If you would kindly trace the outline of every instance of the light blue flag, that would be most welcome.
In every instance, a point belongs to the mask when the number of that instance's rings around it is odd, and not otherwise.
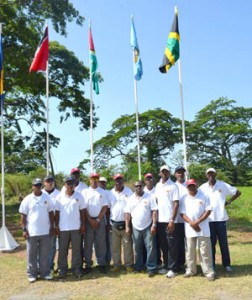
[[[137,40],[135,28],[133,20],[133,18],[130,20],[132,21],[131,28],[131,46],[134,52],[134,77],[136,80],[140,80],[143,74],[142,61],[141,63],[140,53]]]

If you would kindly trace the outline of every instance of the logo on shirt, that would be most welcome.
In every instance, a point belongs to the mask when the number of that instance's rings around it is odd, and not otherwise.
[[[221,192],[222,194],[222,190],[221,189],[218,190],[220,194]]]
[[[75,199],[77,203],[79,200],[79,199]]]
[[[199,205],[203,205],[203,201],[201,200],[199,200],[198,203]]]

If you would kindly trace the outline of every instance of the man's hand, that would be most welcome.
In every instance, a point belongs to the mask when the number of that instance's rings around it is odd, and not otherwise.
[[[131,230],[129,226],[126,226],[125,231],[126,234],[129,235],[131,234]]]
[[[173,233],[175,229],[175,225],[174,222],[169,222],[167,228],[167,229],[169,233]]]
[[[24,230],[22,235],[23,235],[24,238],[27,239],[29,238],[29,234],[27,230]]]
[[[86,232],[86,226],[85,225],[81,225],[80,229],[80,233],[83,234],[87,233]]]

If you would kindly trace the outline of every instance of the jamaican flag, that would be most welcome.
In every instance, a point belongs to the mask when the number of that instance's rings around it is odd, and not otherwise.
[[[171,30],[169,34],[165,50],[163,61],[159,69],[161,73],[167,73],[171,66],[175,64],[175,63],[179,58],[180,54],[179,45],[180,37],[179,33],[178,20],[178,11],[176,10]]]

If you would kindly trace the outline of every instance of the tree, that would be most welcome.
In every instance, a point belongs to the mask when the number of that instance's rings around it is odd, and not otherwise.
[[[201,164],[206,164],[226,172],[233,184],[240,184],[244,185],[249,178],[246,175],[247,171],[252,165],[252,146],[251,142],[252,134],[251,122],[252,118],[252,108],[238,107],[234,105],[236,101],[222,97],[214,101],[212,101],[205,108],[198,112],[194,120],[187,128],[187,140],[189,156],[192,162],[196,161]]]
[[[139,115],[139,129],[141,153],[142,163],[149,162],[155,171],[164,161],[164,159],[174,148],[174,144],[181,142],[181,135],[180,120],[174,117],[168,112],[159,108],[153,110],[149,110]],[[124,115],[113,122],[111,130],[107,134],[107,135],[94,143],[95,164],[97,169],[98,169],[107,164],[108,161],[119,156],[123,158],[124,164],[128,164],[137,162],[136,145],[136,135],[135,114],[131,115]]]
[[[24,139],[21,149],[33,160],[35,155],[38,163],[45,166],[46,161],[43,157],[46,149],[45,135],[41,127],[45,122],[45,76],[40,73],[35,73],[29,74],[28,71],[38,43],[42,36],[46,18],[51,22],[55,31],[63,35],[67,34],[66,26],[68,22],[74,21],[79,25],[83,25],[84,19],[68,0],[40,0],[12,1],[2,0],[0,6],[0,22],[4,23],[2,38],[3,38],[3,46],[4,58],[3,62],[4,70],[4,82],[5,96],[4,111],[6,134],[10,136],[14,131],[16,140]],[[59,119],[60,122],[66,121],[71,116],[79,118],[80,130],[85,130],[89,128],[89,110],[90,104],[89,99],[85,98],[83,88],[85,81],[89,80],[89,70],[75,57],[74,53],[70,51],[55,41],[50,41],[50,47],[49,70],[50,96],[54,101],[58,101]],[[52,140],[52,146],[57,146],[60,140],[51,136]],[[34,151],[33,150],[39,140],[41,153]],[[12,151],[15,153],[18,149],[13,149],[8,152],[10,156]],[[24,132],[24,124],[30,128]],[[98,119],[94,118],[94,127]],[[22,161],[18,168],[22,169]],[[14,173],[17,169],[10,168]],[[23,172],[27,171],[24,166]]]

